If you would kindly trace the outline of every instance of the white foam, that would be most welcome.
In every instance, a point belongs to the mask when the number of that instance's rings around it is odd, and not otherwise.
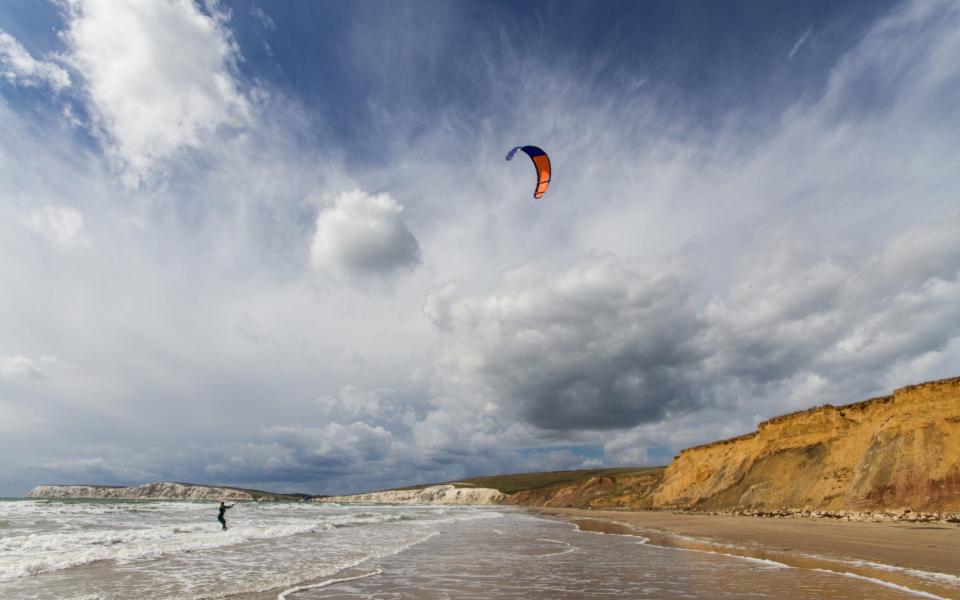
[[[567,542],[545,538],[537,538],[537,541],[541,541],[565,546],[566,548],[557,552],[548,553],[539,555],[537,558],[554,557],[574,552],[578,550],[578,548]]]
[[[960,577],[954,575],[891,565],[863,560],[857,560],[837,559],[835,562],[846,564],[859,567],[865,567],[870,569],[903,574],[912,577],[942,584],[960,587]],[[822,558],[818,556],[808,554],[807,556]]]
[[[356,576],[350,577],[330,579],[320,583],[295,587],[282,592],[277,596],[277,600],[286,600],[287,596],[291,594],[312,589],[316,589],[330,586],[335,584],[367,578],[378,575],[382,573],[381,568],[374,571]]]
[[[54,533],[36,534],[0,539],[0,581],[40,573],[64,569],[104,560],[129,561],[199,550],[207,550],[256,540],[285,537],[315,531],[318,527],[313,523],[268,526],[235,526],[225,532],[216,531],[218,526],[197,524],[184,527],[139,529],[112,531],[84,531],[69,533]],[[21,557],[11,560],[10,555]]]
[[[491,518],[499,515],[470,510],[468,514],[453,514],[446,508],[416,509],[376,508],[360,511],[355,507],[301,504],[242,504],[228,515],[229,530],[222,533],[214,517],[216,504],[188,502],[134,502],[102,503],[32,501],[0,503],[0,514],[21,525],[11,534],[0,538],[0,581],[66,569],[100,561],[111,560],[123,563],[243,544],[252,541],[282,538],[352,526],[366,526],[402,521],[426,526],[464,519]],[[37,526],[34,516],[50,517]]]
[[[634,538],[641,544],[646,544],[650,542],[650,539],[636,533],[610,533],[599,531],[584,530],[575,522],[573,522],[574,529],[581,533],[601,535],[613,535],[624,536]],[[591,518],[593,520],[602,521],[617,525],[625,526],[630,529],[635,529],[628,524],[611,520],[599,518],[595,519]]]
[[[841,572],[817,568],[812,570],[847,577],[870,582],[882,586],[920,597],[936,600],[951,600],[948,598],[923,591],[917,590],[890,582],[849,572]]]
[[[792,568],[790,565],[780,562],[768,559],[765,559],[748,556],[729,553],[694,549],[690,549],[693,551],[709,554],[713,554],[721,556],[730,557],[745,561],[752,562],[775,568]]]

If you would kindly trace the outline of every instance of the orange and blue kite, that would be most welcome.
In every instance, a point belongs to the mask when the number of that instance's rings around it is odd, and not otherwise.
[[[534,199],[539,199],[544,195],[548,188],[551,180],[551,166],[549,157],[541,148],[534,146],[526,145],[528,146],[518,146],[509,151],[505,159],[510,162],[519,149],[523,151],[531,158],[537,173],[537,183],[534,194]]]

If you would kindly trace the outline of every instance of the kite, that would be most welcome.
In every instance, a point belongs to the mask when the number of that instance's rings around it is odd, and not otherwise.
[[[548,188],[551,180],[551,166],[549,157],[541,148],[530,145],[514,147],[506,156],[506,160],[510,162],[518,150],[523,150],[531,159],[535,167],[537,174],[537,183],[534,194],[534,199],[539,199],[544,195]]]

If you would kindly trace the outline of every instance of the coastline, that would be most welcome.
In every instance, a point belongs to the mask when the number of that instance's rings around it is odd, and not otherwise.
[[[799,518],[787,519],[738,516],[686,514],[664,511],[638,510],[594,510],[541,507],[528,507],[532,512],[570,521],[583,531],[640,536],[655,545],[734,555],[743,558],[772,561],[795,567],[827,570],[855,577],[865,577],[940,597],[960,598],[960,531],[954,524],[843,522]]]

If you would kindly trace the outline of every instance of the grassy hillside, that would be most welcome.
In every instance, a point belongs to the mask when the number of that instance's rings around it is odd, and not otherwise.
[[[662,472],[663,467],[619,467],[617,468],[605,468],[544,472],[522,473],[503,475],[481,476],[436,483],[430,483],[394,488],[395,490],[418,489],[434,485],[451,484],[457,487],[479,487],[496,489],[506,494],[536,490],[543,490],[554,487],[582,483],[596,477],[616,478],[640,476],[655,472]]]
[[[620,467],[548,472],[526,473],[475,477],[451,482],[455,485],[469,485],[496,489],[507,494],[512,494],[517,492],[541,489],[553,486],[573,484],[586,481],[596,477],[618,478],[635,476],[661,470],[661,467]]]

